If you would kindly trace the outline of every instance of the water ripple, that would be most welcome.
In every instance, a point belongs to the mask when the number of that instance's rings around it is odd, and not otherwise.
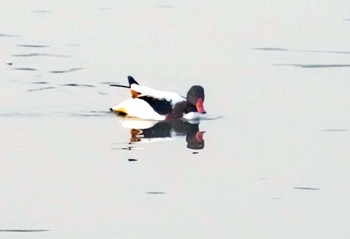
[[[18,44],[17,46],[21,47],[32,48],[47,48],[52,46],[46,45],[31,44]]]
[[[47,87],[45,87],[34,89],[30,89],[26,91],[30,92],[41,91],[52,89],[55,89],[55,87],[51,86]]]
[[[24,71],[37,71],[37,69],[28,67],[19,67],[17,68],[13,68],[13,70]]]
[[[10,112],[3,112],[5,113],[0,113],[0,117],[22,117],[20,118],[25,117],[39,117],[44,116],[44,114],[36,113],[26,113]]]
[[[51,11],[49,10],[33,10],[32,13],[37,13],[41,14],[46,13],[51,13]]]
[[[51,230],[43,229],[0,229],[0,232],[47,232]]]
[[[81,117],[94,117],[109,116],[110,114],[110,112],[108,111],[95,111],[91,110],[93,111],[85,111],[69,113],[64,113],[68,116]]]
[[[320,188],[310,187],[293,187],[293,189],[302,190],[320,190]]]
[[[325,129],[321,131],[325,132],[346,132],[349,130],[345,129]]]
[[[350,67],[350,64],[273,64],[276,66],[289,66],[303,68],[343,68]]]
[[[66,55],[53,54],[43,53],[29,53],[27,54],[14,54],[11,56],[18,57],[36,57],[40,56],[49,57],[55,57],[68,58],[72,56]]]
[[[253,50],[268,51],[289,51],[288,49],[282,48],[268,47],[264,48],[253,48]]]
[[[20,37],[17,35],[5,34],[1,34],[0,32],[0,37]]]
[[[61,86],[65,86],[76,87],[91,87],[89,88],[96,87],[94,85],[84,84],[70,83],[66,84],[62,84]]]
[[[49,73],[59,74],[64,73],[68,73],[76,71],[82,70],[85,68],[81,68],[81,67],[79,68],[73,68],[66,70],[59,70],[49,71]]]
[[[39,81],[37,82],[33,82],[31,83],[37,85],[50,84],[47,82],[43,81]]]
[[[253,50],[266,51],[273,51],[290,52],[308,53],[317,53],[334,54],[350,54],[350,51],[341,51],[323,50],[305,50],[303,49],[299,50],[283,48],[271,47],[263,47],[259,48],[252,48]]]

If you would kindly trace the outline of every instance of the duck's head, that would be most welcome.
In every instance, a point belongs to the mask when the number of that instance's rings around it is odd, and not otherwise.
[[[187,94],[187,101],[189,105],[194,106],[193,108],[195,108],[197,112],[205,114],[206,112],[203,105],[205,97],[204,93],[204,89],[203,87],[198,85],[195,85],[191,87]]]

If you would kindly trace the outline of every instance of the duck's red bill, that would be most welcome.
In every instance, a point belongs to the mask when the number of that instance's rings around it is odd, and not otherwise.
[[[197,112],[205,114],[206,112],[203,105],[203,100],[200,98],[199,98],[196,103]]]

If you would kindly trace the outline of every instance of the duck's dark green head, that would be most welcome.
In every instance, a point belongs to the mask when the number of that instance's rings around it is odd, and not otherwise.
[[[186,96],[188,104],[195,106],[197,112],[205,114],[206,112],[203,105],[205,97],[204,90],[203,86],[195,85],[191,87]]]

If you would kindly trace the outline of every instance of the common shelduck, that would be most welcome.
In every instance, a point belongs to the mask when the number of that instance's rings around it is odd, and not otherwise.
[[[198,85],[192,86],[188,92],[186,98],[176,93],[156,90],[151,88],[139,85],[133,77],[128,76],[128,80],[132,98],[125,101],[109,109],[119,115],[149,120],[167,120],[183,118],[189,120],[199,118],[206,113],[203,104],[205,96],[203,87]]]

